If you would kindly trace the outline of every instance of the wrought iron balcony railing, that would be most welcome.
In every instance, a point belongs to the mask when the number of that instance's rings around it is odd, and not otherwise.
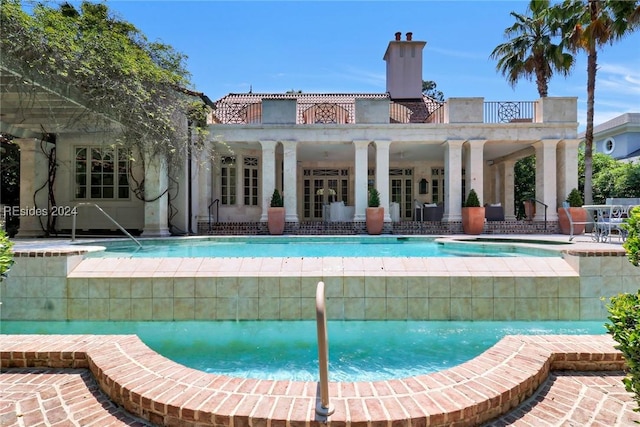
[[[272,95],[268,99],[296,99],[296,124],[357,124],[355,95],[324,95],[276,98]],[[446,104],[426,97],[422,100],[389,100],[389,123],[397,124],[420,123],[446,123],[445,111]],[[262,98],[251,94],[245,96],[235,95],[228,99],[224,98],[216,103],[214,123],[225,124],[263,124],[263,107]],[[483,103],[483,123],[518,123],[535,122],[538,104],[536,101],[489,101]]]

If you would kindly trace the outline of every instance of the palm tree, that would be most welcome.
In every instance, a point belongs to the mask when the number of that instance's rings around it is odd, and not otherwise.
[[[568,48],[575,52],[583,50],[587,53],[587,111],[585,135],[585,170],[584,195],[585,203],[590,204],[593,199],[592,189],[593,127],[598,48],[602,48],[605,44],[612,44],[637,28],[640,23],[640,3],[636,1],[606,0],[565,0],[562,4],[556,5],[551,13],[563,22],[561,29],[562,37]]]
[[[531,16],[510,12],[516,21],[512,26],[505,29],[504,34],[509,41],[497,46],[491,54],[491,58],[498,60],[496,68],[505,76],[513,88],[519,79],[524,77],[531,80],[535,74],[537,89],[540,97],[546,97],[548,92],[548,83],[554,72],[559,72],[567,76],[574,63],[573,56],[563,51],[564,47],[561,43],[557,44],[551,43],[558,24],[554,19],[554,15],[549,14],[549,0],[532,0],[528,6]]]

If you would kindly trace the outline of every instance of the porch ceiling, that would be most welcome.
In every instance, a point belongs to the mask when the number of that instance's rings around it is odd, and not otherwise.
[[[297,156],[299,161],[338,161],[354,158],[354,148],[351,142],[330,144],[299,144]],[[415,143],[404,142],[400,143],[392,143],[390,147],[390,162],[413,161],[423,159],[433,159],[444,158],[444,144],[438,142],[424,143]],[[533,141],[487,141],[484,146],[484,157],[485,161],[502,159],[511,157],[520,158],[528,154]],[[373,162],[375,158],[375,149],[372,145],[369,150],[369,161]]]

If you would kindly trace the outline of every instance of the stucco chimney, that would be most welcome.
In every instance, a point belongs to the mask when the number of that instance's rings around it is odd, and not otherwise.
[[[386,89],[392,99],[422,99],[422,52],[427,42],[421,41],[413,41],[411,31],[406,34],[406,41],[399,40],[398,33],[395,34],[396,39],[389,42],[389,44],[383,58],[386,62]]]

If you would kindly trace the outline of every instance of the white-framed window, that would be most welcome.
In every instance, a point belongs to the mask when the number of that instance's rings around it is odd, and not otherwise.
[[[604,141],[603,148],[604,155],[605,154],[612,154],[615,149],[615,141],[613,138],[609,138]]]
[[[236,205],[236,178],[237,174],[236,163],[236,158],[232,156],[221,157],[221,205]]]
[[[258,157],[245,157],[243,163],[243,177],[244,205],[249,206],[258,206],[259,196],[259,180]]]
[[[76,199],[129,199],[130,193],[128,178],[129,170],[129,161],[126,150],[108,147],[97,147],[84,146],[75,148],[75,165],[74,169],[75,181],[74,194]]]

